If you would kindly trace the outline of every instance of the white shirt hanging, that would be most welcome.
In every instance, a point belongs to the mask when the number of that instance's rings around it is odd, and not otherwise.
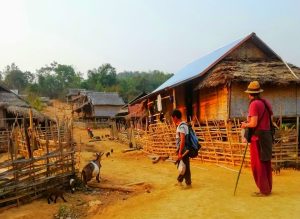
[[[157,109],[160,113],[162,110],[162,101],[160,93],[157,97]]]

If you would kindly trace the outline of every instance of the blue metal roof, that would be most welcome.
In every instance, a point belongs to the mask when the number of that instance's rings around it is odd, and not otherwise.
[[[153,93],[155,93],[168,87],[172,87],[177,84],[185,82],[199,76],[203,73],[215,63],[221,58],[238,45],[243,41],[249,38],[252,34],[244,38],[235,41],[221,48],[220,48],[209,54],[200,58],[189,64],[180,70],[176,73],[169,79],[152,92]]]

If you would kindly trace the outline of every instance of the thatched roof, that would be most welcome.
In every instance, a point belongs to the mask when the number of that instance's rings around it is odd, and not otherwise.
[[[262,81],[262,83],[267,82],[284,84],[293,83],[299,83],[297,78],[293,76],[285,65],[281,57],[278,55],[254,33],[251,33],[250,35],[235,41],[208,54],[187,65],[180,70],[156,89],[149,94],[137,100],[139,101],[164,91],[191,81],[195,82],[202,81],[196,89],[207,87],[215,86],[226,83],[230,81],[243,81],[247,82],[256,79]],[[244,50],[251,49],[251,47],[246,47],[247,43],[257,48],[266,57],[262,58],[259,54],[254,61],[251,55],[245,57],[249,63],[238,60],[234,53],[245,46]],[[236,59],[235,62],[229,62],[229,57]]]
[[[226,57],[233,52],[242,46],[245,42],[251,41],[258,48],[266,54],[269,58],[274,59],[281,60],[281,58],[269,47],[258,37],[257,37],[255,33],[251,33],[245,37],[237,40],[222,47],[198,59],[187,65],[177,72],[170,78],[161,85],[151,93],[148,96],[158,92],[162,90],[171,88],[187,82],[202,76],[210,70],[217,64]]]
[[[14,114],[17,115],[17,114],[24,117],[28,117],[29,109],[32,108],[33,116],[35,118],[41,121],[45,120],[45,116],[36,110],[31,107],[27,102],[17,95],[12,92],[6,88],[4,86],[0,85],[0,108],[4,108],[5,109],[9,112]]]
[[[249,82],[253,80],[258,80],[261,84],[265,84],[286,85],[293,83],[300,83],[300,68],[295,66],[291,66],[293,72],[297,75],[299,79],[296,78],[286,66],[283,62],[279,61],[241,61],[236,61],[224,60],[209,71],[201,80],[196,89],[208,87],[215,87],[222,84],[226,84],[230,82]]]

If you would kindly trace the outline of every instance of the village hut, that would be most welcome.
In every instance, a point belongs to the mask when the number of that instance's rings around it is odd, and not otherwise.
[[[8,89],[5,85],[0,84],[0,130],[6,129],[10,129],[11,124],[13,123],[16,118],[28,118],[29,116],[29,109],[33,110],[32,111],[33,116],[33,120],[38,122],[42,122],[44,121],[46,117],[41,113],[31,107],[26,101],[16,94]]]
[[[300,87],[298,86],[300,81],[300,69],[294,65],[288,64],[258,37],[253,33],[219,49],[187,65],[168,80],[151,93],[138,101],[148,100],[149,112],[154,111],[152,115],[169,114],[175,108],[179,108],[182,112],[186,120],[195,117],[201,121],[210,120],[226,120],[239,117],[245,117],[248,105],[248,98],[243,91],[246,89],[248,83],[253,80],[258,80],[264,89],[263,96],[269,100],[273,106],[274,116],[291,117],[299,117],[300,113]],[[161,111],[157,110],[158,102],[161,101],[162,107]]]
[[[119,111],[124,104],[123,100],[118,93],[114,92],[102,92],[86,91],[82,91],[74,100],[73,111],[78,113],[80,118],[98,121],[106,121],[116,117],[115,116]]]
[[[30,114],[32,118],[31,121],[37,124],[44,123],[46,119],[44,115],[33,108],[22,98],[14,92],[10,90],[4,85],[0,83],[0,152],[7,152],[8,148],[8,142],[9,136],[14,125],[13,124],[24,125],[25,121],[28,125],[30,118]]]
[[[117,128],[119,131],[124,130],[130,127],[133,127],[141,129],[145,129],[146,122],[147,116],[146,100],[142,101],[141,103],[139,102],[136,103],[134,102],[148,94],[146,92],[142,92],[128,103],[121,107],[119,111],[115,116],[116,120],[116,124]]]
[[[175,74],[151,93],[140,99],[136,102],[147,101],[147,108],[149,115],[149,138],[146,148],[148,152],[159,154],[174,154],[175,145],[167,142],[174,142],[174,129],[167,124],[172,124],[170,114],[174,108],[178,108],[183,114],[183,119],[197,125],[195,129],[199,138],[204,141],[200,158],[204,161],[238,164],[241,160],[244,145],[241,142],[240,127],[239,123],[241,119],[245,119],[249,102],[248,97],[244,92],[249,82],[253,80],[258,80],[264,89],[263,97],[269,100],[273,106],[274,116],[280,119],[280,127],[285,122],[294,124],[294,129],[286,135],[282,135],[277,138],[277,146],[274,152],[275,159],[279,162],[295,160],[298,162],[299,152],[298,144],[299,132],[300,100],[300,69],[294,65],[288,64],[255,34],[251,33],[247,36],[231,43],[189,64]],[[162,127],[162,120],[166,125]]]
[[[142,98],[148,94],[145,92],[143,92],[141,93],[130,101],[127,105],[128,109],[128,114],[126,117],[127,123],[131,123],[134,127],[142,128],[143,124],[146,124],[147,120],[146,119],[148,114],[147,109],[147,105],[146,107],[147,101],[145,100],[139,102],[138,100],[141,98]]]

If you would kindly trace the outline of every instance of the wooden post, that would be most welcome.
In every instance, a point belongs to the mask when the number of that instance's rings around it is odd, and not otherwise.
[[[57,119],[57,134],[58,144],[60,151],[60,156],[61,166],[63,163],[63,155],[62,157],[63,151],[63,146],[62,148],[60,133],[61,135],[60,130],[60,122],[58,118]],[[64,171],[64,167],[62,165],[62,172]]]
[[[72,174],[75,174],[75,155],[74,157],[75,153],[75,146],[73,142],[73,118],[71,118],[70,123],[70,128],[69,126],[70,132],[70,141],[72,153],[71,155],[72,161]]]
[[[230,117],[231,111],[231,83],[229,83],[229,85],[227,87],[227,98],[228,96],[227,101],[227,119],[231,118]]]
[[[25,140],[27,148],[29,158],[32,158],[32,152],[30,142],[30,138],[28,132],[28,128],[25,120],[23,117],[23,125],[25,136]]]
[[[297,116],[296,129],[297,133],[296,136],[297,138],[296,143],[297,141],[296,148],[296,162],[298,166],[299,158],[299,147],[298,149],[299,145],[299,116]]]
[[[174,87],[172,91],[173,93],[173,109],[176,109],[176,91]]]
[[[48,136],[49,138],[48,133],[49,128],[48,125],[48,120],[46,120],[45,125],[45,136],[46,144],[47,158],[47,162],[46,160],[47,164],[47,171],[46,176],[48,177],[50,175],[49,172],[50,168],[49,167],[49,140]]]
[[[33,128],[33,117],[32,110],[30,107],[29,112],[30,126],[29,127],[32,131]]]
[[[228,123],[225,119],[224,123],[225,121],[225,126],[227,138],[228,143],[229,141],[230,151],[231,157],[231,161],[234,167],[235,163],[233,153],[232,138],[231,126],[230,122]]]

